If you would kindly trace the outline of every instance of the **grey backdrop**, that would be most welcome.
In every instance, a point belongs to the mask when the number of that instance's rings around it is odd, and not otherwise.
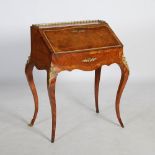
[[[0,68],[1,72],[0,75],[0,80],[6,79],[23,79],[23,71],[24,65],[28,56],[30,52],[30,35],[29,28],[31,24],[36,23],[69,21],[91,19],[101,19],[106,21],[109,23],[124,45],[125,56],[126,56],[130,67],[131,73],[130,78],[155,78],[155,72],[153,71],[153,67],[155,64],[154,57],[155,45],[154,47],[155,33],[154,29],[155,25],[155,2],[152,0],[132,0],[128,1],[118,0],[117,1],[111,0],[106,1],[104,0],[81,0],[77,1],[73,0],[44,0],[46,1],[38,0],[28,0],[24,1],[18,0],[10,1],[12,0],[1,0],[0,11],[0,17],[1,21],[0,28]],[[108,76],[115,75],[115,72],[111,71]],[[75,73],[77,77],[79,73]]]
[[[153,155],[155,151],[155,82],[155,73],[154,69],[155,63],[155,0],[0,0],[0,154],[5,155],[26,155],[35,154],[40,155],[44,154],[61,155],[88,155],[100,154],[111,155],[135,155],[139,154],[144,155]],[[65,21],[88,20],[99,19],[104,20],[109,23],[112,28],[124,45],[124,50],[130,69],[130,76],[121,100],[121,113],[125,126],[124,130],[120,128],[117,121],[114,107],[115,97],[120,77],[120,71],[117,65],[103,66],[100,88],[99,101],[100,114],[96,115],[94,107],[94,72],[84,72],[77,70],[70,72],[62,72],[58,77],[56,90],[57,106],[57,125],[56,140],[54,144],[50,144],[51,117],[50,108],[46,87],[46,73],[40,71],[34,70],[35,79],[38,90],[39,98],[39,115],[33,128],[30,128],[26,125],[30,122],[34,109],[32,96],[27,84],[24,72],[24,67],[30,52],[30,25],[36,23],[61,22]]]

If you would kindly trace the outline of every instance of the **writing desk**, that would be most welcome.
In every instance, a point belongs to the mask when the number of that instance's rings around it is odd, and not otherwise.
[[[56,110],[55,87],[56,81],[58,73],[65,70],[69,70],[78,69],[86,71],[90,71],[95,70],[95,102],[96,112],[99,113],[98,102],[98,97],[99,85],[101,70],[102,65],[109,65],[114,63],[118,64],[121,70],[121,78],[116,97],[116,101],[115,105],[116,109],[116,114],[121,127],[124,127],[122,120],[121,120],[119,107],[120,103],[120,99],[128,78],[129,72],[128,66],[123,53],[123,46],[108,24],[106,22],[99,20],[94,20],[92,21],[84,21],[65,23],[36,24],[31,26],[31,52],[25,68],[26,76],[33,95],[35,105],[35,109],[33,117],[29,125],[33,126],[37,116],[38,110],[38,98],[36,88],[33,79],[33,75],[32,73],[34,66],[38,69],[47,71],[47,85],[51,108],[52,116],[52,129],[51,142],[54,142],[55,137],[56,123]]]

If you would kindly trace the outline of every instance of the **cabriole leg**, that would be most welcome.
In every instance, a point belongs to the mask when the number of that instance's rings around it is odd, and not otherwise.
[[[52,119],[52,126],[51,141],[53,143],[55,139],[56,121],[56,106],[55,91],[55,86],[57,77],[57,73],[56,68],[52,65],[48,71],[47,72],[47,86],[49,97],[51,107]]]
[[[30,58],[29,58],[26,64],[25,68],[25,72],[27,79],[29,85],[32,93],[33,95],[35,108],[33,117],[29,125],[29,126],[33,126],[37,116],[38,110],[38,97],[37,92],[33,78],[33,72],[32,74],[34,66],[35,65],[31,62]]]
[[[121,96],[125,86],[128,79],[129,74],[129,70],[128,65],[126,61],[124,55],[122,58],[122,62],[118,64],[120,66],[121,72],[121,78],[119,86],[117,91],[116,102],[115,101],[116,114],[119,122],[122,128],[124,127],[123,123],[121,119],[120,112],[120,102]]]
[[[101,67],[99,67],[99,68],[95,70],[95,103],[96,109],[96,113],[99,113],[98,100],[99,87],[100,77],[101,71]]]

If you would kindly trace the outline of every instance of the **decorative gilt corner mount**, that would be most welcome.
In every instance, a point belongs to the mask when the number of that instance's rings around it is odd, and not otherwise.
[[[129,71],[130,71],[129,68],[128,64],[126,60],[126,58],[123,54],[122,59],[122,61],[124,65],[125,65],[128,70]]]
[[[51,65],[50,69],[49,70],[49,85],[51,81],[51,80],[57,76],[57,74],[58,74],[54,65]]]
[[[30,63],[30,58],[32,57],[28,56],[28,58],[26,64]]]

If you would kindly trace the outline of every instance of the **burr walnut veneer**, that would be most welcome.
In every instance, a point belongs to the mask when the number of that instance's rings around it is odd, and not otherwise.
[[[34,98],[35,108],[34,114],[32,119],[29,125],[33,126],[37,116],[38,110],[38,98],[36,88],[33,79],[32,71],[34,66],[38,69],[47,71],[47,87],[50,101],[52,116],[52,129],[51,142],[54,142],[55,137],[56,121],[56,109],[55,88],[56,80],[58,73],[64,70],[69,70],[78,69],[86,71],[90,71],[95,70],[95,102],[96,112],[99,113],[98,102],[98,97],[99,85],[101,70],[102,65],[109,65],[114,63],[118,64],[121,70],[121,78],[116,97],[116,101],[115,105],[116,109],[116,114],[121,127],[124,127],[120,116],[120,112],[119,108],[121,96],[129,75],[129,71],[127,63],[123,54],[123,46],[110,27],[106,22],[99,20],[92,21],[84,21],[65,23],[36,24],[31,26],[31,53],[27,62],[25,69],[26,76]]]

